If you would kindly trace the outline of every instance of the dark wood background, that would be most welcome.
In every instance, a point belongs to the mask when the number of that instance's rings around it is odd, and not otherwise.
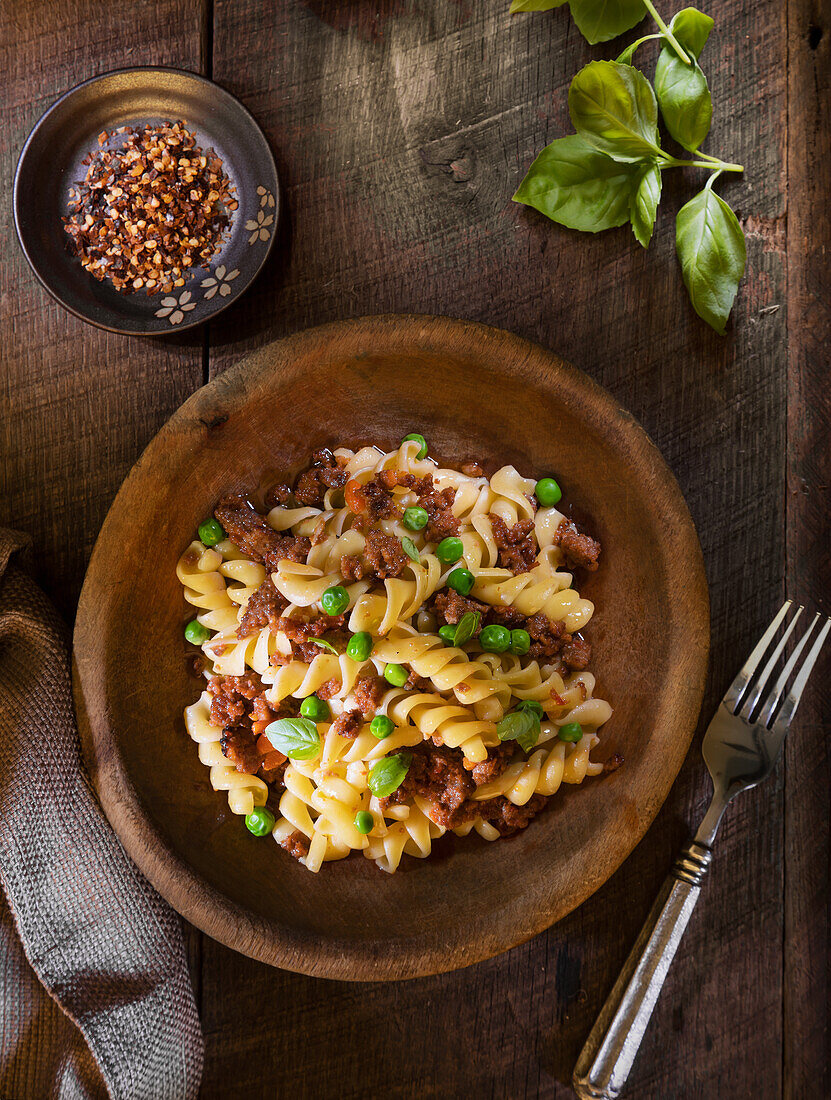
[[[500,325],[547,345],[596,378],[642,421],[677,475],[701,535],[712,593],[713,643],[709,704],[713,705],[784,593],[830,612],[829,251],[831,27],[823,0],[702,0],[718,22],[703,59],[714,94],[715,120],[707,148],[748,167],[720,188],[738,213],[748,236],[748,267],[727,338],[718,338],[690,311],[673,250],[674,211],[695,192],[693,175],[669,172],[653,245],[644,253],[626,228],[593,237],[567,232],[509,200],[535,152],[568,129],[566,94],[571,75],[591,57],[614,56],[617,47],[588,47],[563,10],[509,18],[507,0],[130,0],[28,0],[0,7],[0,154],[5,185],[0,202],[0,521],[34,535],[40,580],[71,621],[87,560],[104,515],[123,477],[159,426],[195,388],[260,343],[320,321],[385,311],[442,313]],[[569,918],[521,948],[461,972],[402,984],[354,985],[307,979],[252,962],[188,928],[187,940],[207,1044],[204,1097],[566,1097],[575,1057],[676,852],[704,811],[710,787],[696,745],[648,837],[602,890]],[[206,329],[158,340],[124,338],[97,331],[63,312],[38,286],[15,244],[9,186],[19,150],[38,116],[70,85],[109,68],[145,63],[177,65],[211,76],[250,107],[271,140],[284,187],[285,210],[275,254],[250,294]],[[814,678],[774,779],[733,805],[722,828],[714,870],[675,963],[630,1082],[631,1097],[828,1097],[830,661]]]

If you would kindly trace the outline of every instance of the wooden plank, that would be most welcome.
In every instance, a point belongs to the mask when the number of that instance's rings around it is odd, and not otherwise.
[[[157,0],[152,4],[113,5],[102,0],[76,0],[59,4],[43,0],[1,6],[0,13],[0,163],[6,184],[0,216],[0,276],[4,294],[0,333],[0,519],[33,535],[38,576],[65,615],[71,618],[92,544],[118,486],[144,447],[166,418],[202,381],[202,333],[157,340],[123,338],[94,329],[63,311],[35,281],[17,244],[12,221],[10,184],[22,143],[42,112],[62,93],[82,79],[113,68],[153,62],[201,70],[206,0]]]
[[[748,179],[721,188],[747,227],[750,261],[730,336],[720,340],[695,318],[685,299],[672,246],[674,210],[693,193],[693,178],[667,174],[667,206],[647,254],[622,230],[594,237],[568,233],[509,200],[533,154],[567,129],[565,95],[570,77],[591,56],[610,56],[609,48],[588,49],[564,12],[509,18],[506,4],[340,5],[324,0],[276,8],[262,0],[217,0],[214,32],[214,77],[244,100],[265,127],[277,155],[287,208],[274,257],[251,294],[211,327],[211,371],[220,370],[252,347],[297,328],[338,317],[385,311],[441,312],[499,324],[550,346],[600,380],[644,423],[677,473],[701,533],[712,588],[714,645],[710,703],[714,704],[781,597],[786,396],[784,227],[786,111],[785,12],[772,0],[750,6],[731,0],[719,6],[717,31],[703,59],[717,104],[709,148],[748,164]],[[209,1047],[204,1096],[221,1096],[229,1081],[252,1098],[284,1091],[304,1096],[410,1095],[565,1096],[575,1057],[680,844],[703,813],[709,788],[696,750],[646,841],[596,897],[548,933],[498,959],[453,975],[390,986],[353,987],[276,972],[204,941],[202,1010]],[[782,773],[730,810],[710,883],[683,946],[631,1080],[631,1096],[779,1095],[782,1063]],[[326,1043],[288,1041],[299,1030]]]
[[[792,0],[789,6],[789,108],[788,311],[790,319],[787,528],[787,593],[815,610],[831,613],[831,508],[831,401],[828,384],[831,319],[828,302],[831,268],[828,247],[831,229],[828,207],[831,173],[828,151],[831,126],[831,24],[827,7],[818,0]],[[831,930],[828,911],[831,834],[829,827],[829,789],[831,785],[828,733],[831,723],[831,647],[827,647],[813,676],[786,748],[786,832],[787,872],[785,880],[784,1095],[794,1098],[831,1095],[831,1047],[829,1043],[829,978]]]

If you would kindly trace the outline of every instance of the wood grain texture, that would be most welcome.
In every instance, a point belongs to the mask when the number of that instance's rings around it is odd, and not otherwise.
[[[827,5],[815,0],[792,2],[788,25],[789,103],[788,309],[792,325],[789,360],[787,539],[787,582],[790,596],[831,614],[831,396],[829,392],[831,312],[829,308],[831,217],[827,203],[831,187],[831,22]],[[831,999],[831,925],[829,907],[831,755],[828,748],[831,725],[831,653],[826,647],[800,711],[798,725],[786,745],[784,1024],[784,1080],[786,1096],[794,1098],[831,1095],[831,1040],[828,1029],[828,1012]]]
[[[0,281],[4,290],[0,337],[0,522],[32,534],[40,578],[62,611],[71,618],[92,543],[117,488],[142,449],[166,418],[202,380],[202,337],[197,329],[191,339],[127,340],[94,330],[63,311],[35,281],[16,242],[9,195],[18,154],[30,129],[54,99],[79,81],[112,68],[155,62],[199,70],[202,64],[202,15],[206,0],[170,0],[114,6],[102,0],[0,6],[0,169],[7,184],[0,216]]]
[[[696,320],[685,299],[672,247],[673,211],[694,192],[693,174],[669,174],[655,238],[646,254],[621,230],[593,237],[571,234],[508,200],[540,146],[567,130],[565,95],[571,74],[590,57],[612,56],[613,47],[588,48],[563,10],[508,18],[507,1],[317,0],[276,5],[265,0],[216,0],[212,56],[216,78],[251,107],[272,140],[288,201],[277,253],[247,298],[211,329],[211,371],[220,371],[256,344],[312,323],[386,309],[430,311],[481,319],[540,341],[599,379],[645,424],[678,476],[702,538],[712,595],[713,651],[709,701],[715,702],[788,584],[792,594],[813,602],[827,596],[828,501],[827,357],[828,23],[823,0],[703,0],[718,24],[702,59],[715,98],[715,123],[706,148],[747,164],[747,177],[720,186],[748,232],[749,260],[729,336],[721,341]],[[599,893],[564,922],[507,955],[453,975],[395,986],[357,987],[275,972],[195,934],[190,939],[208,1039],[205,1096],[408,1096],[565,1097],[574,1059],[679,846],[702,814],[709,787],[695,751],[645,841]],[[733,806],[720,836],[717,861],[629,1082],[632,1097],[809,1097],[828,1094],[828,811],[827,700],[807,696],[787,748],[787,768]],[[3,339],[0,345],[0,519],[36,533],[42,578],[70,615],[89,549],[119,481],[159,423],[200,380],[198,346],[111,340],[64,319],[32,281],[11,237],[8,202],[0,203]],[[199,37],[209,40],[208,5],[153,0],[127,5],[30,0],[0,10],[0,152],[7,180],[23,136],[53,95],[80,78],[131,60],[199,66]],[[297,1043],[298,1024],[317,1041]]]
[[[747,164],[747,178],[722,187],[748,231],[749,263],[730,335],[722,341],[694,318],[681,285],[672,243],[674,212],[695,191],[692,173],[667,174],[665,204],[648,254],[623,229],[595,237],[569,233],[509,201],[534,153],[568,128],[565,100],[569,77],[590,57],[608,56],[608,47],[587,48],[563,11],[507,18],[504,4],[309,3],[284,7],[219,0],[215,11],[214,77],[242,98],[268,130],[282,175],[288,211],[280,248],[253,293],[211,330],[211,372],[221,370],[249,347],[313,321],[384,310],[425,310],[486,320],[552,346],[607,386],[646,426],[678,475],[701,533],[711,586],[714,640],[710,703],[720,695],[782,594],[786,373],[785,246],[785,12],[777,2],[719,4],[718,28],[703,58],[717,106],[709,149]],[[293,1059],[282,1061],[272,1080],[310,1095],[407,1093],[414,1071],[426,1095],[567,1096],[572,1063],[678,848],[704,810],[709,784],[694,752],[648,839],[597,896],[550,932],[497,961],[454,976],[409,983],[404,992],[378,988],[360,1002],[398,1025],[360,1072],[341,1074],[342,1045],[309,1053],[306,1076]],[[706,898],[696,914],[632,1076],[631,1093],[644,1096],[779,1095],[782,1073],[782,775],[731,808]],[[241,1071],[255,1096],[268,1092],[247,1069],[232,1027],[242,1017],[247,1044],[278,1045],[288,1019],[263,1019],[256,1003],[301,1003],[312,1026],[335,1027],[337,1035],[365,1034],[338,994],[330,1005],[303,980],[244,965],[247,1011],[221,995],[239,964],[225,949],[205,941],[203,971],[208,1052],[206,1095],[221,1095],[221,1082]],[[437,1039],[436,1011],[442,1019],[463,1019],[477,1036],[463,1056]]]

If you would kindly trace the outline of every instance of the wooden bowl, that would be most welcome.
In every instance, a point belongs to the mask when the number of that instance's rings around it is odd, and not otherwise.
[[[568,913],[604,883],[640,840],[668,793],[691,741],[702,699],[708,654],[708,596],[699,543],[676,481],[643,430],[604,390],[553,354],[503,331],[443,318],[382,316],[331,324],[270,344],[193,395],[155,437],[121,488],[98,538],[82,592],[75,631],[75,699],[87,762],[105,811],[131,857],[172,906],[209,935],[254,958],[310,975],[353,980],[401,979],[463,967],[521,943]],[[427,436],[433,456],[452,464],[476,457],[489,472],[509,461],[527,476],[555,473],[566,495],[603,543],[602,568],[583,588],[598,607],[589,629],[599,692],[616,710],[604,730],[600,758],[621,751],[626,763],[615,772],[558,793],[528,829],[505,841],[444,838],[428,861],[406,858],[392,877],[358,855],[311,874],[267,840],[254,838],[214,790],[183,727],[182,710],[201,690],[187,670],[182,627],[188,616],[175,570],[177,559],[219,496],[299,467],[314,447],[376,443],[388,448],[415,429]]]

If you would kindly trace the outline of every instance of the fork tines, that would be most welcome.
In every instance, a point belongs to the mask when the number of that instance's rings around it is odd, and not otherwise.
[[[772,678],[804,607],[798,606],[758,676],[756,672],[781,626],[786,621],[793,606],[793,601],[787,600],[776,615],[726,693],[723,702],[730,711],[748,722],[758,722],[770,729],[775,722],[777,727],[786,728],[793,717],[808,679],[831,628],[831,618],[826,618],[814,640],[809,652],[800,665],[800,658],[822,617],[818,612],[797,643],[775,682],[771,687]],[[784,696],[785,688],[793,675],[794,679],[788,694]]]

